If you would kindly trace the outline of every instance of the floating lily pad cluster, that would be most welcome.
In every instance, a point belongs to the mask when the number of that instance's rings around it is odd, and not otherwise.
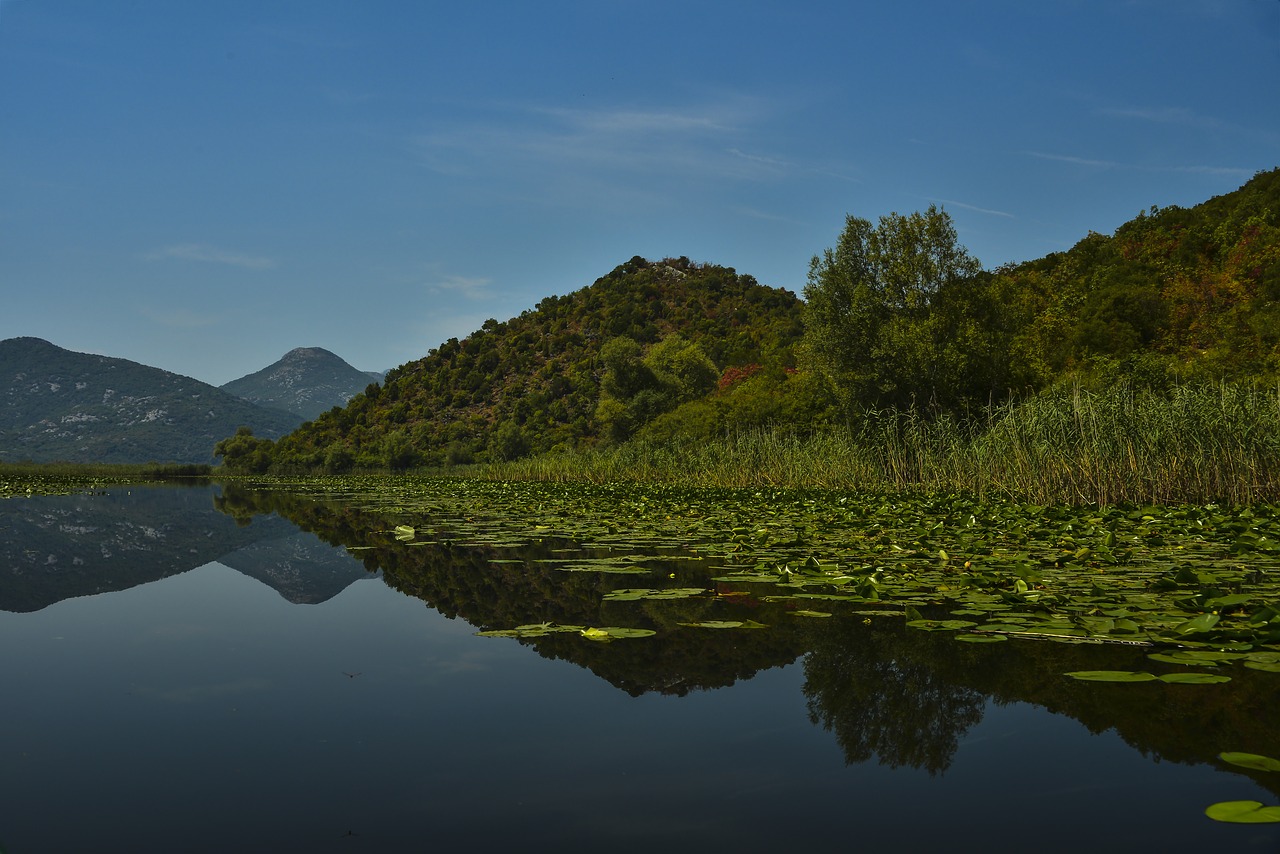
[[[1250,800],[1240,800],[1215,803],[1206,808],[1205,813],[1208,817],[1220,822],[1253,824],[1258,823],[1280,823],[1280,806],[1266,806],[1259,802]],[[1280,772],[1280,760],[1256,754],[1240,752],[1224,752],[1218,756],[1224,762],[1256,771],[1271,772]]]
[[[476,634],[487,637],[536,638],[553,634],[576,633],[586,639],[599,642],[607,642],[617,639],[646,637],[653,636],[657,632],[649,629],[625,627],[592,627],[555,624],[548,622],[519,626],[511,629],[483,631]]]
[[[552,565],[563,571],[649,576],[648,586],[634,584],[605,598],[624,601],[693,596],[688,579],[663,579],[649,562],[657,551],[668,561],[682,555],[720,561],[721,570],[709,580],[705,596],[747,591],[761,600],[793,602],[801,612],[820,602],[824,614],[861,612],[885,618],[904,616],[910,628],[953,632],[965,642],[998,642],[996,638],[1036,638],[1070,642],[1110,642],[1160,648],[1253,652],[1238,662],[1262,670],[1280,669],[1269,653],[1280,650],[1280,509],[1274,506],[1052,507],[973,499],[958,495],[913,496],[760,490],[695,489],[668,486],[508,483],[453,479],[356,477],[297,482],[291,487],[356,504],[413,531],[402,542],[502,546],[559,538],[574,548],[606,553],[605,557],[566,556]],[[1208,665],[1182,660],[1165,664]]]

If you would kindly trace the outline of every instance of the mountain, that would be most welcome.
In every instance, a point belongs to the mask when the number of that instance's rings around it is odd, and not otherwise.
[[[381,381],[383,375],[373,372],[359,371],[330,351],[320,348],[295,348],[285,354],[280,360],[261,370],[222,385],[222,390],[256,404],[295,413],[305,420],[311,420],[335,406],[345,406],[352,397],[365,390],[370,383]]]
[[[707,394],[730,378],[771,371],[781,385],[793,363],[792,348],[801,333],[801,301],[790,291],[763,286],[730,268],[677,258],[651,262],[637,256],[589,285],[562,297],[545,297],[535,308],[505,322],[491,319],[464,340],[451,339],[424,357],[388,372],[385,382],[353,397],[343,409],[327,411],[277,443],[270,453],[273,470],[324,468],[336,472],[355,466],[406,466],[498,458],[622,439],[690,399]],[[225,461],[261,460],[261,447],[249,447],[252,436]]]
[[[246,424],[261,436],[277,437],[296,427],[301,419],[293,414],[257,406],[198,380],[122,359],[67,351],[39,338],[24,337],[0,341],[0,461],[129,463],[150,462],[212,463],[214,443]]]

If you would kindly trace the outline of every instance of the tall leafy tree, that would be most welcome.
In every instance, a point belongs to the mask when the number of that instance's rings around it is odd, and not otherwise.
[[[953,298],[972,286],[982,267],[959,243],[949,214],[932,205],[923,213],[884,215],[875,226],[868,220],[850,215],[835,247],[812,259],[804,293],[806,300],[805,350],[808,360],[826,376],[845,404],[853,409],[882,405],[904,405],[931,400],[951,387],[966,368],[956,360],[962,354],[946,346],[947,330],[955,328],[956,313],[965,312],[966,300]]]

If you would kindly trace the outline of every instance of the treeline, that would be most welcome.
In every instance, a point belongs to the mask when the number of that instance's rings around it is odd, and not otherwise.
[[[346,471],[509,461],[540,454],[641,444],[702,443],[758,430],[801,438],[834,430],[858,433],[890,411],[893,423],[952,423],[964,436],[991,427],[993,412],[1035,401],[1039,395],[1123,388],[1147,401],[1172,400],[1175,390],[1213,385],[1266,386],[1280,379],[1280,169],[1259,174],[1239,190],[1191,208],[1151,208],[1108,236],[1090,233],[1071,250],[987,271],[960,245],[947,212],[937,209],[871,221],[850,216],[835,246],[812,259],[803,302],[787,291],[765,287],[731,269],[676,259],[651,262],[635,257],[585,289],[544,301],[506,324],[491,320],[466,340],[450,340],[424,358],[392,371],[385,381],[275,443],[242,432],[217,448],[231,471]]]
[[[932,206],[926,213],[882,217],[878,224],[850,216],[836,246],[813,260],[805,293],[807,299],[805,350],[810,362],[825,374],[848,412],[887,407],[962,412],[1069,383],[1099,388],[1122,382],[1144,389],[1167,390],[1177,385],[1222,381],[1271,384],[1280,371],[1280,169],[1258,175],[1241,189],[1193,208],[1152,208],[1108,236],[1091,233],[1070,250],[1027,263],[983,271],[958,242],[948,214]]]

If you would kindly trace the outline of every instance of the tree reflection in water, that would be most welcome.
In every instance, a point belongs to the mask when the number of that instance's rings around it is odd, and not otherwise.
[[[930,662],[913,656],[906,630],[899,627],[874,627],[843,620],[814,635],[813,644],[804,661],[806,681],[804,689],[811,721],[833,733],[849,764],[865,762],[873,757],[892,767],[908,766],[927,770],[932,776],[949,768],[962,735],[982,720],[986,695],[944,679]]]
[[[572,542],[529,539],[517,546],[456,545],[443,535],[436,544],[398,544],[390,531],[398,522],[344,502],[328,502],[280,491],[243,489],[228,485],[217,501],[218,509],[241,520],[275,512],[332,544],[353,547],[368,572],[381,572],[384,582],[450,617],[461,617],[481,631],[549,621],[563,625],[622,625],[655,630],[654,637],[608,644],[588,642],[573,632],[519,640],[543,657],[574,662],[634,697],[649,693],[677,695],[723,687],[804,655],[805,693],[810,720],[833,734],[849,764],[872,760],[894,767],[910,766],[936,775],[950,768],[962,737],[980,722],[987,704],[1030,703],[1077,720],[1094,733],[1112,730],[1141,753],[1158,760],[1219,765],[1217,754],[1228,749],[1280,756],[1280,732],[1270,725],[1276,675],[1236,667],[1229,686],[1113,685],[1080,682],[1064,677],[1066,672],[1091,669],[1160,670],[1141,647],[1018,640],[993,644],[960,644],[952,633],[911,630],[899,616],[865,619],[852,613],[811,620],[788,613],[788,604],[756,597],[713,595],[715,563],[678,562],[655,572],[652,577],[559,572],[547,557],[563,557]],[[601,598],[616,587],[697,585],[706,584],[706,596],[673,601],[609,602]],[[755,620],[770,627],[762,630],[714,630],[681,625],[702,620]],[[1280,795],[1280,776],[1229,769],[1245,774]],[[667,571],[681,575],[667,583]]]

